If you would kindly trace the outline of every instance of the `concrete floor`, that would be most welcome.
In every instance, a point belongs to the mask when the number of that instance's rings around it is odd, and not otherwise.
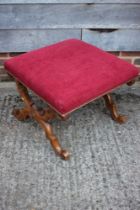
[[[115,92],[113,95],[117,102],[120,112],[129,116],[129,120],[126,124],[120,125],[113,121],[105,107],[102,99],[88,105],[73,113],[69,119],[65,122],[57,121],[52,122],[55,132],[60,139],[61,144],[66,148],[70,150],[72,155],[70,161],[64,161],[55,155],[49,143],[45,138],[44,134],[39,126],[32,119],[25,122],[18,122],[11,114],[12,107],[15,105],[22,107],[22,103],[15,91],[13,84],[4,84],[0,88],[0,210],[140,210],[140,115],[140,83],[131,88],[124,87]],[[34,96],[34,100],[39,104],[41,103]]]

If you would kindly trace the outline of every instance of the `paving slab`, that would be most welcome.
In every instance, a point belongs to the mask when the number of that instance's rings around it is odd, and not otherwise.
[[[70,161],[64,161],[56,156],[42,130],[37,123],[30,119],[24,122],[17,121],[11,114],[13,106],[17,106],[22,107],[22,102],[15,91],[15,88],[11,86],[2,86],[0,89],[0,210],[140,210],[140,115],[140,83],[136,86],[132,87],[123,87],[113,93],[113,97],[117,102],[120,112],[129,116],[128,122],[122,125],[118,124],[111,119],[102,99],[100,99],[74,112],[66,122],[55,120],[52,123],[55,132],[59,138],[61,143],[65,148],[69,149],[72,155]],[[33,95],[33,99],[38,105],[45,106],[44,104]]]

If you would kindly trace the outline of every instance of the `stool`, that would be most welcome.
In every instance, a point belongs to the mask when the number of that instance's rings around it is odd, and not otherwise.
[[[15,78],[18,91],[25,105],[22,109],[14,109],[12,113],[19,120],[24,120],[30,117],[34,118],[40,125],[44,129],[45,133],[56,153],[64,159],[69,159],[69,151],[62,149],[62,148],[57,138],[54,134],[51,126],[49,120],[53,119],[58,117],[65,120],[71,112],[101,97],[104,98],[107,108],[110,110],[112,118],[119,123],[124,123],[126,120],[126,116],[120,115],[118,114],[116,105],[113,101],[111,96],[109,93],[116,88],[126,83],[129,85],[133,84],[135,78],[138,76],[139,72],[137,68],[123,60],[120,59],[115,56],[104,51],[94,46],[77,39],[64,40],[64,41],[19,55],[5,62],[5,67],[10,74]],[[49,108],[43,109],[38,109],[31,99],[28,92],[27,88],[31,89],[36,94],[47,103]]]

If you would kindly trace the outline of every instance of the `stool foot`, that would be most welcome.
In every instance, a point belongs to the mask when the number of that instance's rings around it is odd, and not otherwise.
[[[50,124],[43,121],[41,121],[39,122],[42,128],[44,129],[46,136],[49,140],[53,148],[57,155],[59,155],[62,159],[66,160],[69,159],[70,155],[68,151],[63,149],[62,148],[58,140],[58,139],[54,134],[52,128]]]
[[[62,148],[57,138],[54,134],[51,126],[48,122],[48,120],[50,120],[56,118],[57,116],[56,112],[51,109],[52,108],[42,109],[38,109],[32,101],[29,95],[27,88],[18,81],[16,81],[17,89],[25,105],[25,107],[21,109],[14,109],[12,113],[18,120],[24,120],[30,117],[34,118],[41,126],[45,132],[47,138],[49,139],[52,146],[54,150],[61,158],[65,160],[69,159],[69,155],[70,156],[68,151],[63,149]]]
[[[106,94],[108,95],[104,95],[103,97],[105,101],[106,105],[107,109],[108,108],[111,113],[111,115],[113,119],[114,120],[119,123],[121,124],[126,122],[127,120],[127,116],[118,114],[118,112],[117,107],[112,98],[110,94]]]
[[[14,108],[12,112],[12,116],[13,114],[19,121],[23,121],[29,118],[30,117],[29,114],[29,110],[27,108],[17,109]]]

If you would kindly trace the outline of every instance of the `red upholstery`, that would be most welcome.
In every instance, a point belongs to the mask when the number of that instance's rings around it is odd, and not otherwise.
[[[32,90],[38,95],[46,101],[57,111],[61,114],[64,115],[83,105],[96,98],[110,91],[120,85],[132,79],[138,75],[138,69],[126,62],[120,59],[115,56],[82,41],[74,39],[64,41],[20,55],[9,60],[5,62],[5,66],[8,71],[15,77],[24,84]]]

